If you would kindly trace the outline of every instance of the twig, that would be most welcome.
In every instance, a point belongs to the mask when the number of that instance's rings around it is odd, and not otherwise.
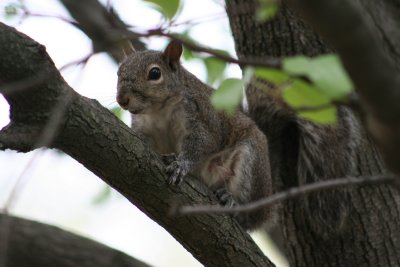
[[[132,32],[128,31],[123,31],[120,35],[125,37],[120,39],[115,40],[115,44],[122,43],[120,42],[124,40],[136,39],[140,37],[163,36],[180,42],[186,47],[191,50],[195,52],[203,52],[211,55],[217,58],[227,62],[237,64],[243,66],[265,67],[268,68],[281,68],[281,60],[276,58],[262,58],[252,59],[248,58],[240,59],[235,58],[225,53],[223,53],[216,49],[214,49],[197,44],[192,41],[180,36],[181,35],[166,32],[163,28],[160,27],[155,29],[149,30],[143,33]]]
[[[276,58],[271,58],[249,59],[240,59],[234,58],[226,54],[222,53],[217,50],[199,45],[191,41],[181,37],[175,34],[166,33],[159,30],[153,30],[148,32],[149,36],[153,35],[157,35],[167,37],[174,40],[180,41],[184,46],[193,51],[198,52],[203,52],[211,55],[217,58],[225,61],[231,63],[237,64],[243,66],[265,67],[268,68],[281,68],[281,60]]]
[[[226,13],[222,12],[220,13],[212,14],[208,16],[198,17],[200,18],[195,18],[188,20],[187,20],[180,22],[174,22],[169,25],[168,24],[169,28],[174,27],[176,27],[184,25],[193,26],[203,23],[217,20],[227,18],[227,17]]]
[[[395,181],[395,176],[388,174],[366,177],[356,177],[340,178],[308,184],[292,188],[285,191],[274,194],[269,197],[261,199],[257,201],[243,205],[231,207],[225,207],[217,205],[206,205],[184,206],[177,209],[177,213],[185,215],[207,213],[222,213],[231,214],[241,212],[248,212],[274,205],[279,202],[284,201],[316,192],[333,189],[346,186],[358,186],[370,184],[390,183]]]
[[[155,29],[149,30],[146,32],[141,34],[124,29],[120,30],[121,38],[118,38],[114,41],[110,42],[111,45],[107,45],[107,47],[112,47],[113,45],[117,45],[126,38],[136,40],[140,37],[161,36],[167,37],[171,39],[180,41],[182,44],[191,50],[197,52],[203,52],[230,63],[238,64],[242,66],[266,67],[271,68],[281,68],[281,60],[274,58],[246,59],[238,59],[230,56],[226,54],[222,53],[217,50],[199,45],[189,40],[179,36],[179,35],[166,32],[162,26],[160,26]],[[55,15],[50,15],[44,14],[34,13],[30,11],[23,5],[22,9],[24,13],[23,16],[30,16],[43,17],[56,18],[61,20],[65,22],[80,28],[80,24],[77,22],[61,16]],[[172,23],[169,27],[177,26],[191,22],[189,21],[185,21],[180,23]],[[219,16],[222,14],[215,14],[210,18],[213,19],[213,16]],[[115,33],[119,30],[115,29]],[[110,5],[110,2],[106,3]],[[106,48],[101,49],[105,50]]]
[[[51,18],[58,19],[62,21],[72,25],[76,27],[80,26],[78,25],[80,24],[76,22],[67,18],[60,16],[62,15],[58,15],[44,14],[34,13],[26,9],[23,15],[29,17],[34,17],[47,18]]]
[[[86,64],[91,57],[96,54],[100,52],[100,51],[98,52],[92,52],[82,58],[68,63],[60,67],[58,70],[61,72],[68,68],[72,66],[83,64]]]

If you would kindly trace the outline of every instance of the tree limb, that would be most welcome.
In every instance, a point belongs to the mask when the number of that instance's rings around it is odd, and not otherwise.
[[[67,232],[56,227],[16,217],[0,214],[0,266],[9,267],[39,266],[44,267],[58,266],[59,267],[71,267],[75,266],[86,267],[109,267],[113,266],[124,267],[148,267],[150,266],[117,250],[111,248],[89,239]]]
[[[202,263],[207,266],[273,266],[256,245],[248,234],[244,232],[236,222],[225,215],[211,214],[189,217],[171,217],[168,212],[173,204],[192,203],[217,203],[214,197],[200,181],[189,177],[178,187],[166,185],[164,167],[158,156],[130,129],[96,101],[79,95],[66,84],[43,47],[28,37],[5,25],[0,23],[0,86],[43,73],[48,73],[48,78],[26,90],[13,93],[10,89],[4,95],[11,107],[11,122],[7,129],[17,126],[24,127],[28,133],[32,126],[43,130],[49,120],[56,104],[69,98],[65,111],[58,124],[59,130],[54,133],[54,142],[48,142],[48,147],[60,149],[74,158],[122,194],[129,200],[168,231],[190,252]],[[9,147],[7,131],[0,131],[0,148],[5,149]],[[26,151],[34,148],[37,140],[33,140],[19,149],[18,142],[14,142],[11,148]]]
[[[79,1],[71,0],[59,0],[64,5],[71,15],[78,23],[77,27],[81,30],[93,41],[94,52],[106,50],[109,54],[116,62],[120,62],[123,58],[123,54],[120,49],[115,49],[115,42],[123,37],[123,35],[119,35],[124,31],[128,31],[125,23],[120,19],[116,13],[111,10],[107,10],[98,0],[83,0]],[[138,39],[135,33],[130,32],[135,38],[130,38],[133,45],[137,50],[142,50],[145,48],[143,43]]]

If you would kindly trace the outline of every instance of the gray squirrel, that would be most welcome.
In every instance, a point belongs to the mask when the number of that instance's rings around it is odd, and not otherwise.
[[[182,48],[181,42],[172,40],[163,52],[155,51],[132,51],[121,64],[118,71],[117,101],[122,108],[129,111],[132,115],[132,123],[131,127],[145,138],[153,149],[169,161],[166,170],[169,176],[168,183],[178,185],[185,175],[189,173],[199,178],[214,191],[217,198],[222,205],[246,204],[269,196],[272,192],[272,184],[270,170],[267,139],[252,120],[237,110],[233,116],[229,116],[224,112],[215,110],[210,101],[210,97],[214,90],[202,82],[184,68],[180,63]],[[250,230],[257,228],[267,221],[271,216],[271,211],[267,209],[261,209],[257,211],[237,214],[236,218],[243,228]]]

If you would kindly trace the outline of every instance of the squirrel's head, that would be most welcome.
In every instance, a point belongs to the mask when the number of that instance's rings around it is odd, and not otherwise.
[[[166,105],[168,101],[175,101],[180,98],[181,94],[180,87],[181,80],[179,76],[180,70],[180,64],[179,60],[182,53],[182,46],[180,42],[176,41],[171,41],[164,52],[154,51],[132,51],[123,62],[120,66],[118,72],[118,83],[116,100],[123,109],[128,110],[133,114],[144,113],[149,109]]]

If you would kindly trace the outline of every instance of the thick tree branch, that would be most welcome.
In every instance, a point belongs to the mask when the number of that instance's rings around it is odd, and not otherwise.
[[[127,30],[126,24],[120,19],[116,13],[111,10],[107,10],[98,0],[83,0],[79,1],[71,0],[59,0],[67,9],[71,15],[78,23],[78,27],[92,40],[95,52],[100,51],[107,51],[116,62],[120,62],[123,58],[123,54],[120,49],[115,49],[115,42],[125,36],[120,34]],[[131,32],[136,38],[130,38],[135,49],[140,50],[144,50],[144,44],[138,40],[136,35]]]
[[[16,217],[0,214],[0,266],[15,267],[33,266],[50,267],[54,266],[63,267],[71,267],[75,266],[86,267],[110,267],[114,266],[123,267],[147,267],[150,266],[121,252],[89,239],[73,234],[52,226]]]
[[[374,26],[372,22],[366,14],[361,12],[361,5],[367,5],[364,3],[345,0],[335,1],[306,0],[308,1],[293,1],[294,5],[302,11],[308,19],[337,50],[361,97],[365,102],[367,110],[367,126],[382,150],[389,168],[396,173],[400,173],[400,126],[400,84],[399,67],[391,57],[396,57],[396,54],[391,55],[384,49],[386,44],[377,38],[382,32]]]
[[[66,152],[121,193],[129,200],[168,231],[190,252],[202,263],[207,266],[273,266],[254,243],[249,235],[243,231],[237,223],[225,215],[206,214],[192,217],[169,217],[169,210],[174,203],[217,203],[210,192],[199,180],[188,177],[179,187],[166,185],[164,167],[158,156],[130,129],[97,102],[79,95],[70,88],[62,78],[42,46],[6,25],[0,23],[0,86],[30,77],[35,77],[43,72],[50,74],[45,82],[35,85],[24,91],[13,92],[9,90],[4,95],[11,107],[11,126],[22,125],[28,131],[33,127],[40,127],[44,128],[58,102],[66,97],[70,99],[59,124],[60,129],[56,132],[54,141],[48,145]],[[0,143],[3,149],[7,148],[7,132],[0,132]],[[32,144],[37,143],[33,139]]]

